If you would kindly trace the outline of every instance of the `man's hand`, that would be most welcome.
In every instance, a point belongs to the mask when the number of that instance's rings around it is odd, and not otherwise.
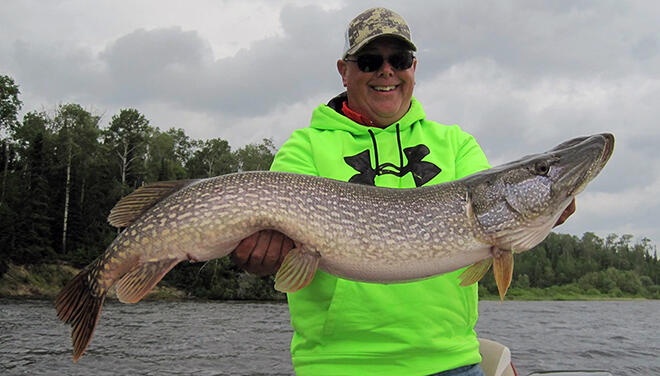
[[[560,216],[556,223],[555,222],[555,227],[564,223],[568,217],[569,217],[574,213],[576,209],[575,198],[574,198],[567,208],[564,211]]]
[[[294,246],[294,242],[289,238],[280,232],[272,230],[262,230],[242,240],[236,248],[231,254],[231,258],[233,262],[240,266],[248,272],[262,276],[274,274],[278,270],[283,259]]]

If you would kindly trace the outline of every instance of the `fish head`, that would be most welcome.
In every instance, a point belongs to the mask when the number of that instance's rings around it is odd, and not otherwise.
[[[585,188],[600,172],[611,157],[614,147],[614,135],[606,133],[577,138],[567,141],[546,152],[527,156],[516,161],[493,168],[474,175],[465,180],[470,194],[471,210],[484,234],[487,242],[502,249],[520,252],[530,249],[542,241],[549,233],[560,216],[578,193],[582,192]]]

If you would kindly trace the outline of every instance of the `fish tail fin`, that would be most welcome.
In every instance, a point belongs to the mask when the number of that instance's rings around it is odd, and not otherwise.
[[[59,320],[71,325],[72,329],[71,337],[73,344],[73,361],[77,362],[84,352],[91,340],[97,323],[99,319],[102,307],[105,297],[105,292],[100,296],[94,296],[93,292],[87,282],[89,271],[87,270],[80,273],[67,284],[58,295],[56,299],[56,308]]]

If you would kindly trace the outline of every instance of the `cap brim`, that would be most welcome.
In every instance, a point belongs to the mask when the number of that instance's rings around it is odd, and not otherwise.
[[[342,57],[344,60],[347,56],[356,54],[358,52],[364,47],[371,42],[376,39],[384,37],[394,37],[406,43],[412,51],[417,51],[416,47],[411,41],[404,37],[400,35],[392,33],[384,33],[367,38],[346,51],[344,53]]]

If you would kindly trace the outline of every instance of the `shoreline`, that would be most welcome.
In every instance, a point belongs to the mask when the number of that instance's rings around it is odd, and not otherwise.
[[[0,279],[0,298],[22,300],[54,300],[63,286],[81,270],[65,264],[54,264],[20,265],[9,264],[6,272]],[[144,300],[180,300],[195,299],[189,296],[183,291],[167,285],[160,284],[147,294]],[[106,299],[117,300],[114,288],[108,294]]]
[[[8,270],[0,279],[0,298],[22,300],[54,300],[62,287],[81,270],[65,264],[15,265],[10,263]],[[519,288],[511,288],[504,301],[635,301],[656,300],[640,296],[616,296],[605,294],[585,294],[571,290],[569,286],[555,286],[544,289],[534,288],[523,289]],[[236,299],[221,300],[193,296],[180,289],[167,285],[160,282],[143,300],[174,301],[196,300],[203,301],[239,301]],[[500,301],[499,295],[480,293],[479,301]],[[253,298],[240,301],[251,301],[286,302],[286,299],[261,299]],[[111,290],[106,299],[117,300],[114,290]]]

